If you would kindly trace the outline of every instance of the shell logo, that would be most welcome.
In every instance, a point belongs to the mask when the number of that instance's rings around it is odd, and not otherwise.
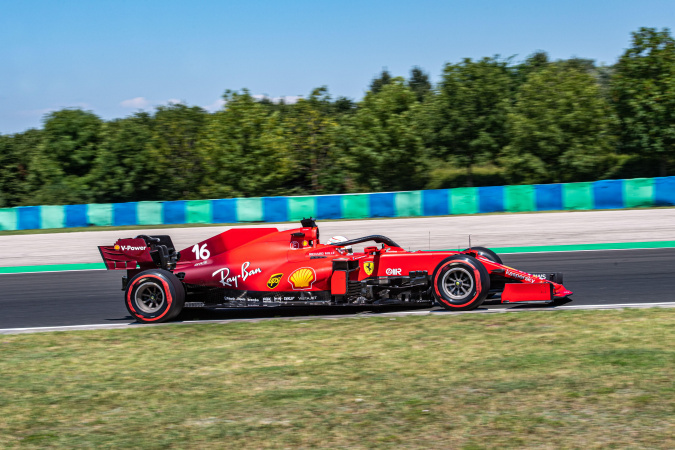
[[[304,290],[311,289],[312,285],[316,278],[316,275],[314,269],[305,267],[306,268],[300,268],[291,273],[288,278],[294,290]]]
[[[120,246],[116,244],[115,246],[114,244],[114,250],[120,250]]]

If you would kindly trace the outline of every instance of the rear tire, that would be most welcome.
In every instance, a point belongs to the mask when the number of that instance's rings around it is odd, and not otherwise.
[[[185,300],[185,290],[181,281],[171,272],[159,269],[151,269],[138,274],[129,281],[125,294],[125,305],[130,314],[138,321],[145,323],[158,323],[171,320],[177,316],[183,308]]]
[[[458,254],[447,258],[440,262],[434,272],[432,280],[434,295],[437,301],[446,309],[455,311],[475,309],[482,304],[488,294],[490,287],[489,275],[483,264],[471,256]]]

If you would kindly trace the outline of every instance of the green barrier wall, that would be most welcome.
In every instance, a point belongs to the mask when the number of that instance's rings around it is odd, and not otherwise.
[[[624,187],[624,206],[628,208],[651,206],[653,205],[654,191],[654,179],[642,178],[640,179],[636,179],[624,180],[623,189]]]
[[[288,204],[289,220],[292,221],[298,221],[304,218],[315,217],[317,216],[317,211],[316,196],[309,196],[307,197],[288,197]]]
[[[357,219],[370,217],[370,213],[369,198],[367,194],[351,194],[351,195],[342,195],[342,217],[345,218]]]
[[[87,215],[88,223],[95,226],[112,226],[112,204],[89,204],[88,206]]]
[[[163,223],[162,210],[162,206],[161,202],[143,201],[145,202],[138,202],[137,207],[138,224],[142,225],[154,225]]]
[[[450,206],[450,214],[476,214],[479,210],[478,189],[474,187],[469,187],[465,188],[459,188],[451,189],[449,198]]]
[[[296,222],[305,217],[324,217],[354,219],[377,217],[416,217],[424,215],[454,215],[496,211],[519,212],[546,210],[580,210],[647,207],[654,206],[675,206],[675,177],[664,177],[561,184],[457,188],[434,190],[341,195],[250,198],[161,202],[153,201],[119,204],[102,204],[0,208],[0,230],[63,228],[67,226],[109,226],[117,223],[145,225],[161,225],[165,222],[178,225],[185,223],[204,224],[217,222]]]
[[[263,210],[263,202],[262,198],[243,198],[241,199],[237,199],[237,204],[236,209],[238,222],[262,222],[264,217]]]
[[[395,194],[394,201],[395,213],[397,217],[422,216],[422,191],[409,191],[407,192],[399,192]]]
[[[517,212],[534,211],[536,210],[535,199],[535,190],[534,186],[528,185],[513,185],[504,187],[504,201],[505,211],[510,212]]]
[[[212,204],[211,200],[188,200],[186,206],[186,223],[201,223],[206,224],[212,222]]]
[[[17,230],[18,226],[17,210],[13,208],[0,208],[0,230]]]
[[[591,182],[583,182],[581,183],[575,183],[563,184],[563,207],[567,210],[588,210],[593,209],[594,205],[593,198],[593,190]]]
[[[62,228],[65,226],[65,212],[63,206],[41,206],[41,229]]]

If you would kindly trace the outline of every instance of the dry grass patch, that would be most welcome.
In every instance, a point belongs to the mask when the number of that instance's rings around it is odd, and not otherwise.
[[[358,447],[496,448],[520,446],[549,448],[674,447],[675,387],[675,311],[668,309],[636,310],[385,318],[359,317],[336,320],[280,321],[218,325],[143,327],[131,330],[97,331],[1,336],[0,447],[197,447],[201,448]]]

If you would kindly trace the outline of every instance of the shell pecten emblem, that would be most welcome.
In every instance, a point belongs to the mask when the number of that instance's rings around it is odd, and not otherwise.
[[[292,286],[293,290],[304,290],[311,289],[312,285],[316,278],[315,270],[312,268],[305,267],[297,269],[289,275],[288,279]]]
[[[374,269],[374,262],[370,261],[366,261],[363,265],[364,272],[369,276],[373,273]]]

